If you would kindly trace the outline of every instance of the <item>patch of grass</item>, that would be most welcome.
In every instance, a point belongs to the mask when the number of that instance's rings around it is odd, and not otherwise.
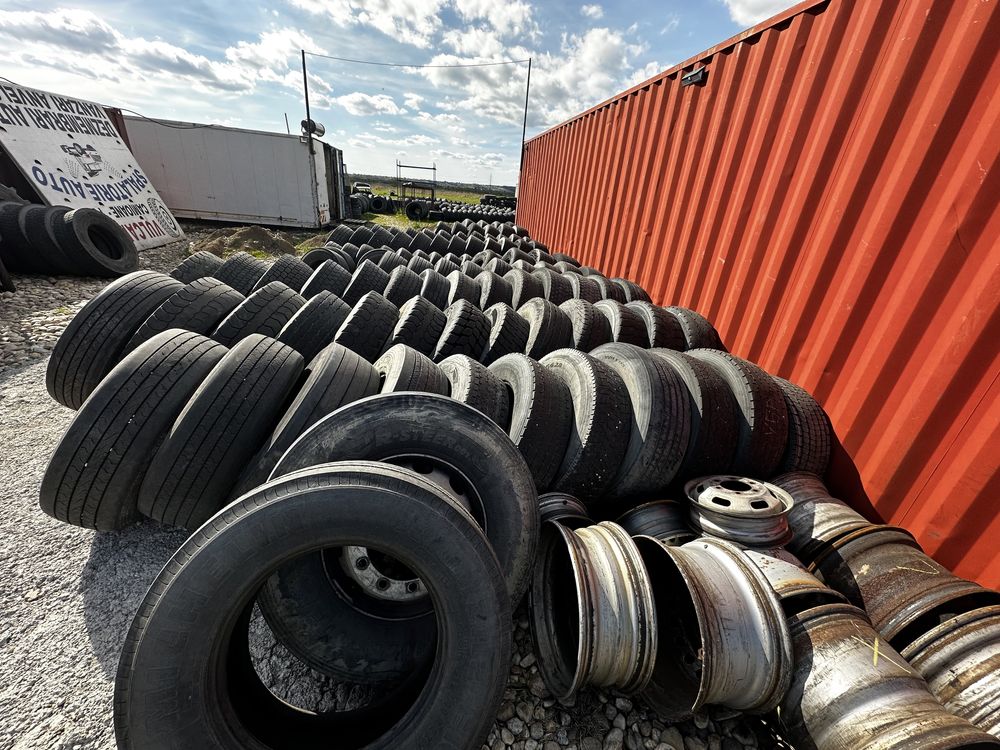
[[[404,230],[408,228],[414,228],[431,227],[435,225],[437,221],[411,221],[403,214],[385,214],[367,213],[362,216],[363,220],[380,225]]]
[[[436,194],[436,199],[452,202],[461,202],[478,204],[479,200],[483,193],[456,189],[438,188]],[[388,196],[390,192],[395,191],[396,187],[395,183],[371,182],[372,189],[376,194]]]
[[[64,305],[55,308],[54,312],[58,314],[68,314],[72,312],[72,308]]]

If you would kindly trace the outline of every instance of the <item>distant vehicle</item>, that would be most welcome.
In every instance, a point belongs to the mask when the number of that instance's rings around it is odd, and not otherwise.
[[[363,193],[373,195],[373,191],[369,183],[360,182],[356,182],[352,184],[352,193]]]

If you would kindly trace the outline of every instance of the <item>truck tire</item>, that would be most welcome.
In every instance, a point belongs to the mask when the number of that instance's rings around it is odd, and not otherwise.
[[[550,269],[537,269],[531,274],[541,282],[544,298],[555,305],[559,305],[563,302],[573,298],[573,290],[570,282],[557,272]]]
[[[599,311],[595,309],[594,305],[582,299],[573,299],[563,303],[560,308],[570,320],[572,328],[572,347],[580,351],[589,352],[601,345],[612,342],[613,338],[610,324],[606,316]]]
[[[226,316],[212,334],[212,338],[231,348],[239,341],[252,334],[261,334],[271,337],[276,337],[282,328],[305,303],[305,299],[281,282],[274,281],[254,292]]]
[[[63,254],[72,259],[79,271],[85,274],[106,277],[117,277],[133,272],[138,268],[138,254],[133,240],[117,222],[96,209],[78,208],[55,217],[52,223],[54,237]]]
[[[450,382],[450,397],[476,409],[492,419],[502,430],[507,431],[510,425],[510,400],[506,386],[485,365],[466,355],[453,355],[442,360],[439,366]]]
[[[448,296],[450,292],[450,286],[446,278],[433,269],[423,271],[420,275],[422,280],[420,295],[436,306],[442,311],[448,307]]]
[[[412,298],[419,296],[422,283],[420,277],[404,265],[394,268],[389,276],[389,280],[384,292],[384,296],[397,307],[401,307]]]
[[[77,413],[53,453],[41,482],[40,505],[44,512],[65,523],[103,531],[121,529],[139,519],[137,504],[139,486],[158,445],[191,395],[227,351],[225,347],[201,335],[176,329],[160,333],[142,344],[111,371]]]
[[[610,299],[604,299],[594,305],[595,311],[605,316],[609,323],[613,342],[630,344],[644,348],[648,348],[649,339],[646,327],[641,317],[633,310],[621,303]]]
[[[163,274],[150,271],[137,271],[111,283],[83,306],[60,336],[53,349],[46,371],[46,388],[54,400],[72,409],[77,409],[121,358],[125,347],[133,334],[158,306],[184,286],[179,282]]]
[[[377,292],[371,291],[364,295],[354,306],[332,340],[350,349],[370,362],[374,362],[382,351],[398,320],[399,312],[396,307]]]
[[[187,285],[198,279],[206,277],[215,277],[216,273],[223,265],[223,260],[214,254],[204,251],[199,251],[182,260],[168,275]]]
[[[684,352],[687,348],[686,337],[678,319],[664,308],[645,301],[634,301],[626,304],[626,308],[636,313],[642,321],[646,329],[647,339],[646,348],[665,348]]]
[[[266,264],[248,253],[241,251],[231,255],[213,274],[214,277],[245,295],[250,295],[257,282],[267,270]]]
[[[625,303],[638,302],[643,302],[650,303],[651,299],[647,292],[638,284],[628,279],[620,278],[612,278],[610,281],[620,287],[625,298]]]
[[[557,306],[546,299],[536,298],[530,300],[517,310],[518,315],[527,321],[529,325],[528,339],[525,348],[525,353],[530,357],[537,360],[556,350],[572,346],[573,340],[573,328],[569,317]]]
[[[601,289],[599,285],[592,278],[575,273],[568,273],[564,275],[570,283],[574,298],[584,300],[593,304],[598,302],[603,299]]]
[[[340,262],[340,257],[331,247],[318,247],[308,251],[301,257],[301,261],[314,270],[327,260],[332,260],[338,263]]]
[[[227,315],[245,300],[244,296],[227,285],[211,277],[203,277],[190,282],[162,303],[143,323],[132,336],[123,350],[123,354],[130,352],[156,335],[171,328],[186,330],[209,336]]]
[[[407,262],[407,267],[412,271],[419,276],[421,274],[425,271],[433,269],[433,265],[425,258],[421,256],[415,255]]]
[[[726,350],[716,329],[704,316],[691,309],[675,306],[663,308],[676,317],[680,324],[684,333],[688,350],[697,349],[709,349]]]
[[[380,393],[390,393],[402,391],[418,391],[449,396],[450,386],[449,381],[443,370],[426,356],[404,344],[397,344],[390,348],[377,359],[374,366],[380,377]]]
[[[350,314],[351,308],[337,296],[327,291],[322,291],[307,301],[303,306],[299,308],[278,333],[277,340],[299,352],[306,362],[310,362],[323,349],[331,343],[336,332]]]
[[[627,447],[618,473],[611,483],[609,495],[618,499],[653,495],[662,492],[677,475],[684,461],[690,440],[691,410],[688,392],[680,376],[657,357],[638,347],[629,344],[613,343],[596,348],[591,354],[614,369],[622,379],[629,393],[633,417]]]
[[[780,387],[770,375],[754,364],[731,354],[714,349],[695,349],[687,353],[709,365],[724,379],[731,390],[739,408],[737,419],[739,434],[736,453],[730,473],[767,478],[773,475],[779,467],[784,454],[788,436],[788,414],[785,398]]]
[[[540,363],[564,383],[572,400],[572,421],[567,445],[560,465],[551,486],[554,490],[574,495],[585,500],[600,501],[618,472],[628,444],[632,420],[629,394],[622,379],[615,370],[594,357],[572,349],[563,349],[544,356]]]
[[[565,384],[545,367],[523,354],[509,354],[498,359],[489,366],[490,371],[508,387],[512,393],[510,426],[508,433],[527,463],[539,491],[546,491],[550,487],[559,469],[569,441],[573,418],[571,397]]]
[[[233,498],[241,496],[265,482],[283,454],[299,436],[319,420],[342,406],[378,393],[380,382],[379,374],[369,362],[345,347],[334,343],[323,349],[311,362],[307,362],[302,378],[303,382],[269,437],[243,471],[231,494]]]
[[[399,318],[386,344],[386,349],[397,344],[405,344],[428,356],[432,355],[447,321],[445,314],[422,296],[412,298],[400,308]]]
[[[478,360],[482,357],[490,334],[490,323],[484,314],[472,302],[462,299],[449,306],[445,312],[446,322],[433,354],[433,361],[438,362],[449,356],[456,354],[465,354]]]
[[[159,574],[141,604],[125,641],[115,683],[114,722],[117,745],[124,750],[212,747],[222,750],[286,747],[307,748],[322,744],[331,731],[350,744],[377,750],[479,747],[484,741],[504,693],[511,656],[510,606],[497,563],[484,532],[440,488],[409,471],[368,462],[317,468],[274,483],[231,506],[189,539]],[[338,713],[334,730],[329,717],[295,710],[269,692],[252,666],[247,631],[259,583],[279,575],[283,565],[318,556],[320,548],[337,548],[364,537],[377,538],[385,555],[419,561],[419,574],[434,593],[432,629],[438,632],[429,675],[383,702],[357,711]],[[186,711],[162,711],[163,701],[183,700]],[[164,696],[163,673],[184,696]],[[373,646],[366,639],[350,641],[357,650],[366,651]],[[442,540],[424,552],[424,539]],[[207,585],[214,591],[210,603],[202,596]],[[180,649],[169,639],[178,638],[190,645]],[[229,574],[218,576],[222,559]]]
[[[312,275],[313,269],[294,256],[288,255],[282,255],[275,260],[256,283],[253,289],[255,291],[274,281],[280,281],[293,290],[300,290]]]
[[[380,294],[384,291],[388,283],[389,275],[370,260],[360,261],[345,291],[341,296],[346,303],[353,306],[364,296],[370,292],[376,292]]]
[[[593,280],[600,290],[602,299],[605,300],[612,300],[617,302],[623,304],[627,301],[623,289],[612,281],[601,275],[591,275],[587,277]]]
[[[465,300],[475,307],[479,307],[481,294],[481,290],[475,279],[470,277],[460,270],[450,272],[447,278],[449,285],[449,291],[447,303],[450,306],[461,300]]]
[[[485,310],[497,303],[503,303],[509,305],[512,301],[513,291],[509,283],[495,272],[485,270],[476,277],[476,281],[480,289],[480,298],[478,302],[480,309]]]
[[[523,270],[514,268],[503,277],[512,287],[512,299],[511,306],[516,310],[520,309],[530,299],[544,297],[544,290],[539,280]]]
[[[63,216],[68,212],[68,208],[59,206],[53,207],[38,205],[27,205],[22,208],[18,215],[19,227],[31,251],[32,258],[37,264],[38,272],[48,274],[67,274],[78,275],[86,272],[86,266],[76,259],[65,254],[56,241],[54,230],[55,223],[62,220]]]
[[[816,400],[804,389],[784,379],[772,376],[780,388],[784,397],[788,413],[788,435],[786,448],[781,464],[780,473],[803,471],[812,473],[821,477],[825,475],[832,450],[833,434],[832,426],[826,413]]]
[[[513,353],[522,353],[526,350],[530,331],[530,327],[527,321],[508,305],[501,302],[490,306],[485,312],[491,326],[489,335],[482,359],[484,364],[489,365],[501,357]]]
[[[339,264],[333,260],[326,260],[316,267],[306,282],[302,285],[300,293],[303,298],[307,300],[322,291],[327,291],[339,297],[343,294],[351,280],[351,275]]]
[[[303,357],[289,347],[263,335],[252,334],[237,343],[218,363],[199,386],[179,414],[171,429],[151,460],[139,491],[138,508],[142,515],[165,524],[191,529],[199,527],[223,506],[242,470],[271,432],[303,370]]]

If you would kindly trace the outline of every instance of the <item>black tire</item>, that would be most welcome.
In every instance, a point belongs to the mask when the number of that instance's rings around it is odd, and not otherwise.
[[[389,280],[384,291],[384,296],[397,307],[401,307],[412,298],[419,296],[422,282],[419,276],[404,265],[393,269],[389,276]]]
[[[57,243],[63,254],[72,260],[77,268],[85,274],[106,277],[115,277],[134,272],[138,266],[138,254],[133,240],[117,222],[96,209],[78,208],[65,213],[55,219],[51,225]]]
[[[0,250],[2,250],[2,257],[7,267],[16,272],[29,273],[35,271],[35,266],[30,245],[21,231],[18,219],[20,211],[24,204],[20,202],[2,202],[0,206]]]
[[[242,470],[271,432],[302,372],[304,361],[301,355],[278,341],[253,333],[238,343],[219,361],[190,398],[152,459],[139,491],[138,508],[143,515],[165,524],[193,529],[201,525],[224,505]]]
[[[474,279],[480,275],[484,270],[479,264],[469,260],[468,260],[461,263],[460,268],[461,272],[471,279]]]
[[[524,457],[539,491],[548,489],[557,474],[568,444],[573,421],[572,402],[568,389],[558,377],[534,360],[522,354],[508,354],[489,365],[490,371],[510,388],[512,395],[509,435]]]
[[[77,409],[120,359],[129,339],[156,308],[183,287],[181,283],[163,274],[149,271],[137,271],[111,283],[92,299],[75,315],[54,346],[46,371],[46,388],[54,400],[72,409]]]
[[[416,274],[419,275],[425,271],[433,269],[433,264],[429,262],[426,258],[415,255],[407,262],[407,267]]]
[[[245,252],[241,251],[232,255],[213,273],[214,277],[245,295],[250,295],[257,282],[267,270],[267,264]]]
[[[555,305],[559,304],[573,298],[573,289],[569,281],[562,276],[557,272],[550,269],[537,269],[531,274],[539,280],[542,286],[544,298]]]
[[[304,299],[309,299],[322,291],[327,291],[339,297],[343,294],[351,280],[351,275],[340,264],[332,260],[325,260],[315,269],[306,282],[302,285],[300,294]]]
[[[331,260],[339,263],[340,259],[340,255],[330,248],[326,247],[318,247],[308,251],[301,257],[301,261],[314,270],[327,260]]]
[[[618,472],[610,485],[609,496],[617,498],[630,498],[662,492],[676,476],[683,463],[690,440],[691,422],[691,408],[687,390],[679,375],[659,358],[633,345],[613,343],[596,348],[591,354],[614,369],[622,379],[629,393],[633,417],[627,447]]]
[[[663,308],[676,317],[680,324],[684,333],[688,350],[697,349],[709,349],[726,350],[716,329],[705,317],[693,310],[686,308],[674,306]]]
[[[397,308],[377,292],[368,292],[354,306],[333,339],[337,343],[350,349],[370,362],[374,362],[382,351],[398,320],[399,312]]]
[[[16,292],[16,287],[2,261],[2,254],[0,254],[0,291],[9,292]],[[2,243],[2,238],[0,238],[0,243]]]
[[[275,338],[284,326],[305,303],[305,299],[281,282],[275,281],[255,291],[225,317],[212,334],[212,338],[231,348],[240,340],[252,334],[260,334]]]
[[[680,479],[695,478],[712,474],[729,473],[739,438],[739,429],[737,419],[738,406],[730,388],[720,374],[708,364],[687,354],[669,349],[655,348],[650,352],[659,357],[677,372],[687,388],[691,405],[692,425],[688,448],[679,475]]]
[[[450,382],[450,397],[476,409],[486,415],[506,432],[510,427],[510,398],[505,384],[484,365],[467,355],[453,355],[441,361],[439,366]]]
[[[357,264],[357,259],[360,254],[360,246],[351,242],[347,242],[341,245],[340,251],[353,261],[355,262],[355,268]]]
[[[414,349],[403,344],[397,344],[389,349],[373,364],[380,377],[380,393],[390,393],[404,391],[415,391],[448,395],[450,390],[449,380],[441,368],[427,357]]]
[[[479,308],[485,310],[497,303],[511,304],[513,291],[509,283],[499,275],[490,271],[484,271],[475,278],[480,290],[480,298],[478,302]]]
[[[562,349],[544,357],[540,362],[564,383],[572,401],[572,421],[568,441],[561,463],[551,486],[555,490],[575,495],[585,500],[600,501],[618,472],[628,444],[632,422],[631,405],[628,391],[620,375],[608,365],[589,355],[572,349]]]
[[[55,223],[61,221],[63,216],[69,209],[65,207],[52,207],[30,204],[23,207],[18,215],[19,227],[31,251],[31,256],[39,272],[50,274],[76,274],[87,273],[86,265],[78,263],[76,258],[68,257],[57,243],[54,230]]]
[[[646,326],[640,316],[633,310],[618,302],[611,300],[602,300],[594,305],[595,310],[605,316],[609,322],[613,342],[630,344],[644,348],[648,348],[649,342]]]
[[[484,270],[491,271],[501,277],[503,277],[513,269],[508,263],[501,258],[497,257],[487,262],[484,266]]]
[[[488,308],[485,312],[491,325],[489,337],[482,358],[482,362],[487,365],[508,354],[524,352],[527,346],[530,327],[527,321],[508,305],[501,303],[496,303]]]
[[[443,311],[448,305],[448,296],[450,292],[450,286],[447,280],[436,271],[432,269],[426,270],[420,274],[422,281],[420,295]]]
[[[327,291],[322,291],[310,299],[290,318],[277,335],[276,339],[299,352],[306,362],[310,362],[322,350],[331,343],[335,334],[351,312],[351,308],[337,296]]]
[[[414,750],[433,747],[476,748],[484,741],[503,696],[511,658],[511,614],[500,571],[485,534],[441,488],[411,472],[390,466],[367,463],[321,467],[270,484],[230,507],[188,540],[159,574],[143,601],[126,638],[115,682],[114,720],[117,745],[124,750],[212,747],[222,750],[291,747],[307,750],[329,745],[331,735],[341,744],[380,750]],[[404,691],[404,697],[358,711],[319,715],[295,710],[269,692],[252,666],[247,631],[260,582],[272,579],[287,565],[319,557],[321,548],[340,548],[359,538],[377,539],[382,553],[410,562],[433,595],[432,631],[437,631],[435,661],[425,682]],[[374,648],[372,640],[356,633],[350,644],[363,654]],[[185,711],[162,710],[163,701],[184,703]],[[167,688],[184,694],[164,695],[163,674],[172,675]],[[204,597],[205,585],[212,587],[211,601]],[[320,626],[329,631],[331,621],[319,619]],[[441,540],[425,551],[426,539]],[[219,576],[221,560],[228,572]]]
[[[180,262],[168,275],[187,285],[198,279],[206,277],[214,277],[223,264],[223,260],[214,254],[204,251],[194,253]]]
[[[360,262],[349,283],[341,296],[347,304],[354,306],[363,296],[370,292],[376,292],[381,295],[388,283],[389,275],[370,260]]]
[[[327,242],[332,242],[341,245],[349,241],[354,232],[353,226],[342,224],[334,228],[327,237]]]
[[[832,426],[828,416],[822,407],[806,390],[782,378],[772,376],[780,388],[784,397],[788,413],[788,436],[785,452],[781,462],[780,473],[799,471],[809,472],[821,476],[825,475],[829,462],[832,449],[833,435]]]
[[[544,297],[544,291],[540,281],[529,273],[515,268],[510,271],[502,277],[512,286],[512,299],[511,306],[515,309],[519,309],[530,299]]]
[[[465,300],[474,306],[478,308],[480,304],[481,290],[475,279],[470,277],[460,270],[457,270],[450,273],[447,278],[449,285],[448,306],[453,305],[456,301]]]
[[[365,226],[360,226],[355,228],[350,237],[343,244],[351,244],[359,248],[361,245],[371,243],[374,233],[371,227]]]
[[[424,298],[419,296],[411,299],[400,308],[399,318],[386,344],[386,349],[397,344],[405,344],[428,356],[432,355],[445,325],[447,318],[443,312]]]
[[[438,362],[455,354],[465,354],[478,360],[482,357],[488,341],[491,328],[489,320],[474,304],[466,300],[460,300],[445,309],[446,322],[433,354],[433,361]]]
[[[156,335],[171,328],[186,330],[209,336],[227,315],[245,300],[244,296],[227,285],[211,277],[206,277],[190,282],[162,303],[143,323],[130,338],[123,351],[123,356]]]
[[[559,262],[568,264],[577,269],[580,265],[579,261],[567,254],[555,252],[551,255],[558,264]]]
[[[402,257],[398,252],[392,252],[386,253],[378,260],[378,266],[391,275],[392,271],[398,267],[405,267],[409,258]]]
[[[374,460],[418,456],[448,472],[466,497],[472,515],[489,536],[504,575],[512,602],[519,602],[527,587],[537,545],[538,527],[537,499],[530,473],[518,450],[494,422],[476,410],[439,394],[402,392],[369,397],[342,408],[313,425],[285,453],[272,473],[272,479],[311,466],[332,461]]]
[[[687,348],[686,337],[678,319],[673,315],[663,308],[646,301],[634,301],[626,304],[626,308],[631,310],[637,314],[645,326],[647,337],[647,342],[644,346],[648,348],[665,348],[684,352]]]
[[[275,260],[257,282],[252,290],[255,291],[274,281],[280,281],[293,290],[299,290],[308,282],[314,270],[295,256],[287,255],[282,255]]]
[[[561,304],[560,309],[568,316],[572,327],[572,348],[585,352],[589,352],[601,345],[612,342],[613,338],[610,325],[606,316],[596,309],[593,304],[581,299],[572,299]]]
[[[443,277],[448,277],[452,272],[460,270],[458,264],[455,263],[446,256],[437,261],[434,265],[434,270]]]
[[[517,259],[511,264],[512,270],[522,271],[530,275],[535,270],[534,263],[532,260]]]
[[[587,277],[595,282],[600,290],[602,299],[607,300],[612,300],[624,304],[626,301],[624,290],[612,281],[600,275],[591,275]]]
[[[786,447],[788,434],[788,414],[785,398],[780,387],[769,374],[756,365],[733,355],[713,349],[697,349],[689,352],[690,356],[695,357],[713,367],[729,386],[739,407],[737,418],[739,437],[730,473],[766,478],[772,476],[780,465]]]
[[[529,325],[529,333],[524,352],[530,357],[537,360],[558,349],[571,347],[573,343],[573,328],[571,320],[558,306],[545,299],[536,298],[529,301],[517,310],[518,315],[525,319]]]
[[[379,374],[369,362],[340,344],[329,344],[305,367],[301,385],[271,434],[242,473],[231,494],[233,498],[241,496],[265,482],[283,454],[300,435],[319,420],[342,406],[378,393],[380,382]]]
[[[113,369],[76,414],[53,453],[41,482],[40,505],[43,511],[65,523],[100,530],[121,529],[139,519],[137,504],[139,485],[159,444],[193,392],[227,351],[225,347],[198,334],[179,330],[171,330],[159,334],[139,347]]]
[[[336,257],[335,259],[343,268],[349,274],[353,274],[357,267],[357,263],[354,257],[342,247],[335,247],[330,248]]]
[[[638,284],[628,279],[620,278],[612,278],[612,283],[616,284],[620,287],[625,298],[625,303],[640,302],[651,303],[650,295]]]

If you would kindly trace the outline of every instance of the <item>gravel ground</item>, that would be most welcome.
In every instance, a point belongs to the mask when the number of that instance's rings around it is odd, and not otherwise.
[[[0,749],[104,750],[114,747],[111,717],[113,678],[124,634],[150,581],[186,535],[145,522],[120,532],[101,533],[63,525],[37,509],[38,487],[49,456],[74,414],[50,399],[44,385],[46,358],[61,331],[84,302],[104,286],[107,280],[14,276],[18,292],[0,294],[0,472],[7,493],[0,507],[0,562],[4,574],[0,594]],[[515,655],[503,705],[484,747],[535,750],[574,748],[578,750],[732,750],[785,747],[758,718],[699,719],[671,726],[662,723],[640,701],[593,690],[580,693],[573,705],[562,705],[549,697],[539,676],[523,611],[518,614],[515,632]],[[365,691],[321,678],[290,657],[258,620],[254,659],[264,680],[278,694],[305,706],[349,705],[365,699]],[[141,267],[168,271],[184,256],[186,244],[141,254]],[[185,227],[193,241],[208,233],[210,227]]]

